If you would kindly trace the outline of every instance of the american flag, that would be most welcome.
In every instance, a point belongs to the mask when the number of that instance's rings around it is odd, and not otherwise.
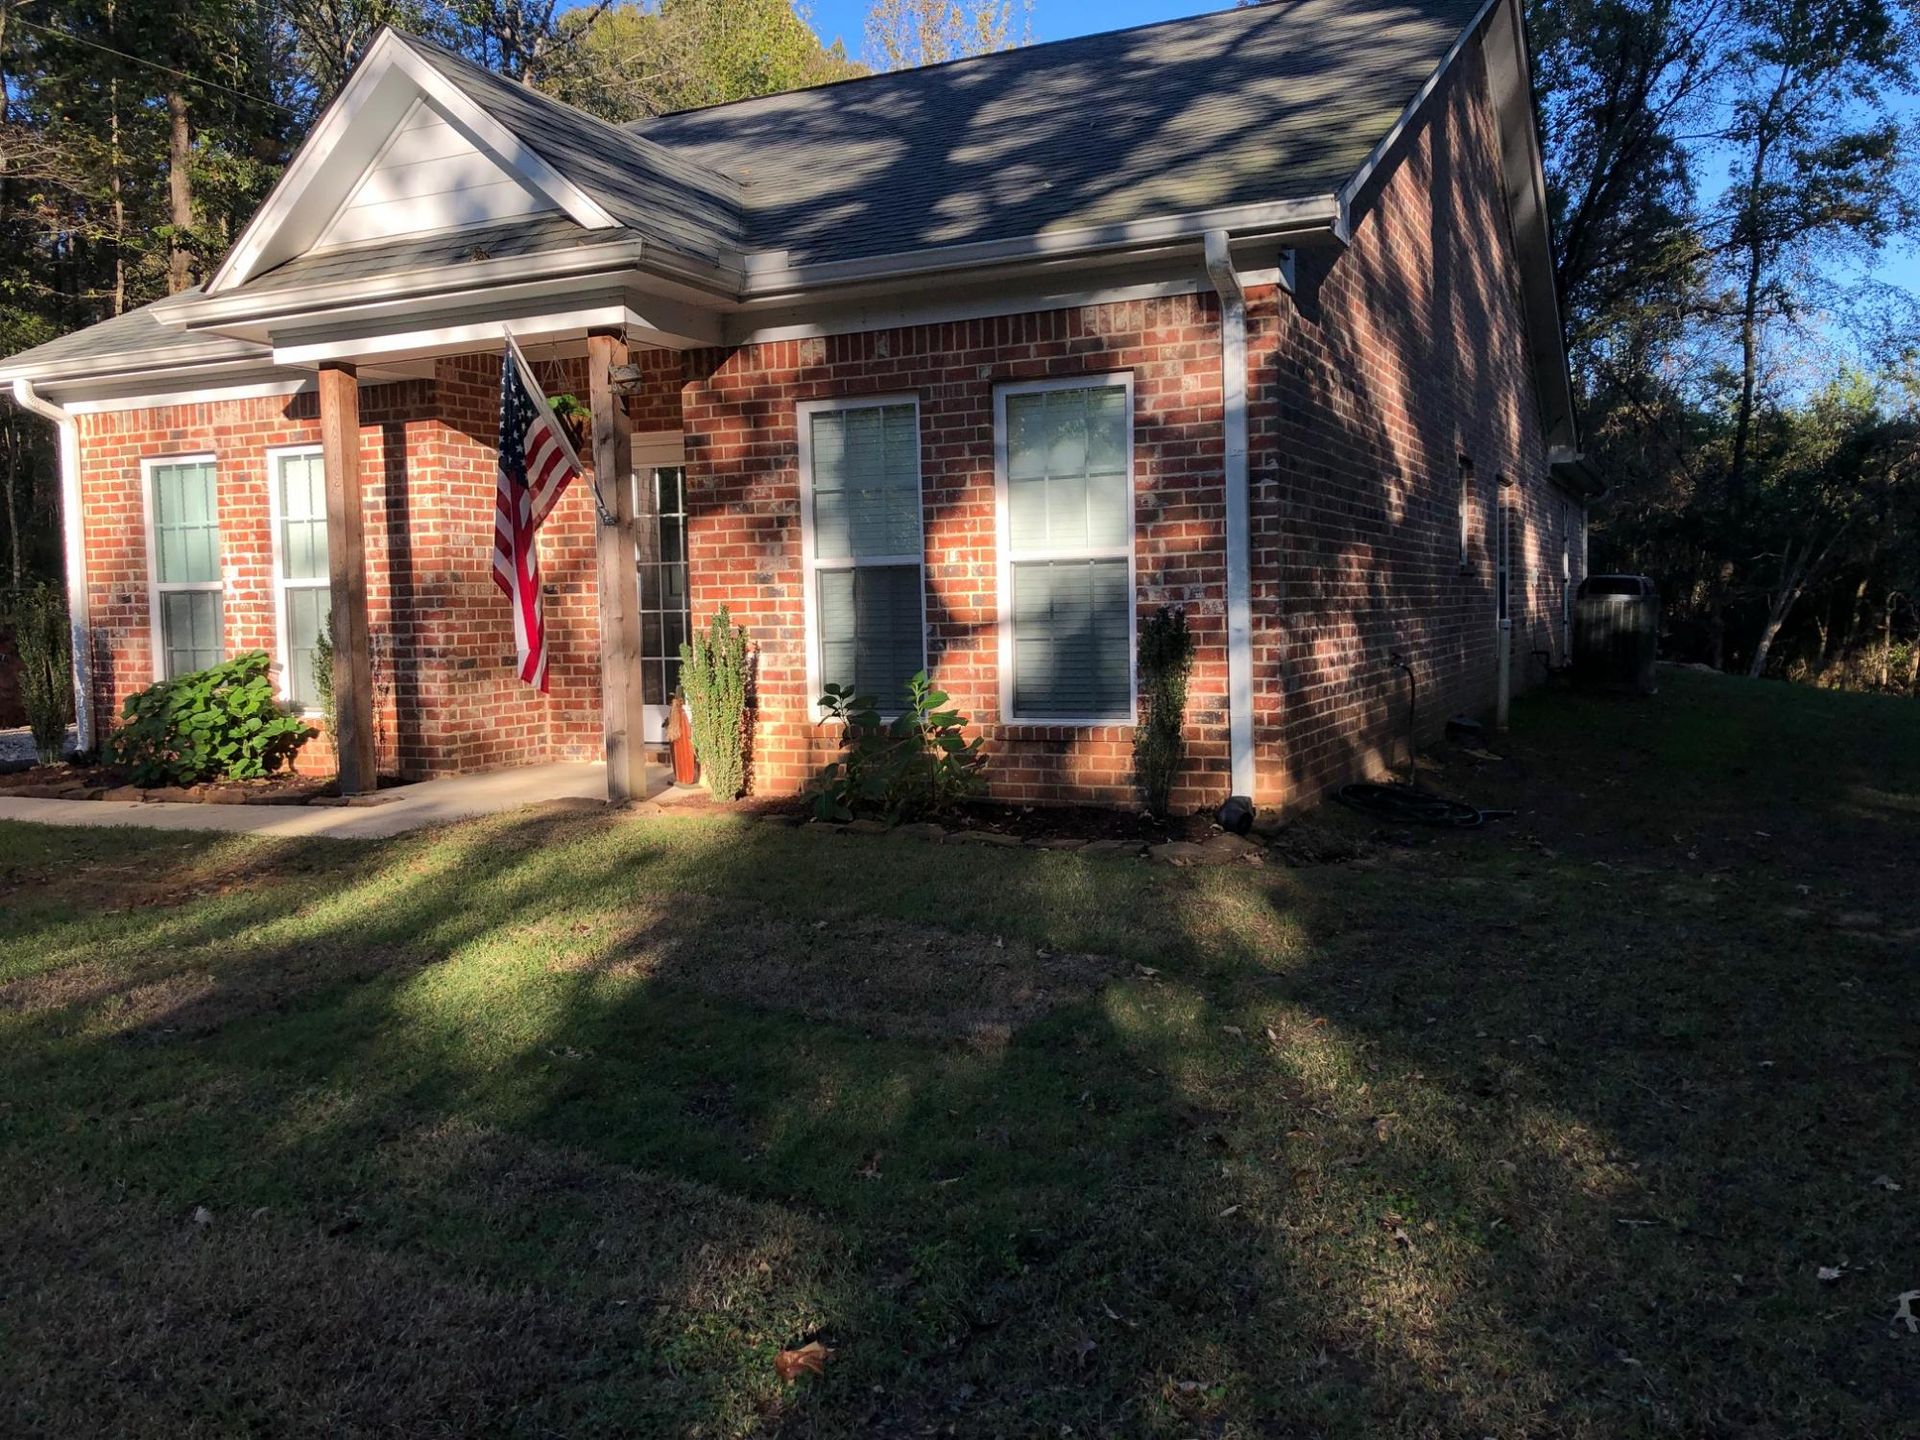
[[[508,336],[502,355],[495,543],[492,569],[495,582],[511,600],[520,680],[548,693],[548,659],[536,541],[537,531],[571,481],[581,473],[581,465],[514,340]]]

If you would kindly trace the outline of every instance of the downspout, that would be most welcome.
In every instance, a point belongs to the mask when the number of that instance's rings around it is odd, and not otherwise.
[[[30,380],[22,378],[13,382],[13,398],[24,410],[53,422],[58,431],[61,505],[73,676],[77,745],[82,753],[95,749],[92,715],[91,632],[88,606],[77,423],[72,413],[37,394]]]
[[[1229,735],[1232,794],[1253,803],[1255,788],[1251,612],[1249,452],[1247,401],[1247,314],[1245,289],[1232,261],[1226,230],[1210,230],[1204,236],[1205,269],[1221,302],[1221,341],[1226,539]]]

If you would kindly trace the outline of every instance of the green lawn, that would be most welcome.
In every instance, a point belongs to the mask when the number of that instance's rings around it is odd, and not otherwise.
[[[1667,672],[1652,702],[1544,697],[1517,706],[1510,763],[1449,762],[1439,783],[1523,813],[1495,828],[1309,869],[1169,870],[1128,861],[795,832],[746,821],[524,813],[403,840],[347,845],[0,825],[0,1431],[10,1435],[920,1435],[1893,1436],[1920,1418],[1920,1336],[1892,1323],[1898,1294],[1920,1289],[1920,705]],[[774,1354],[817,1338],[833,1349],[823,1375],[782,1382]]]

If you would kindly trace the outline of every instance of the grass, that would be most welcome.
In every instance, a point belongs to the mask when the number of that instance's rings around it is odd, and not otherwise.
[[[1494,828],[1313,869],[1158,870],[1137,863],[800,833],[746,822],[526,812],[401,840],[350,845],[0,825],[0,1429],[10,1434],[321,1435],[1893,1435],[1920,1413],[1920,1337],[1891,1322],[1899,1293],[1920,1289],[1920,1150],[1913,1131],[1920,1049],[1920,706],[1672,672],[1650,703],[1549,696],[1519,705],[1509,763],[1450,762],[1444,784],[1522,813]],[[774,1354],[816,1338],[833,1349],[823,1374],[783,1383]]]

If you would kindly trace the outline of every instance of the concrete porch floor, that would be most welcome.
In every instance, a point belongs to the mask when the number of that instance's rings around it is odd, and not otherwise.
[[[380,803],[364,807],[266,806],[0,798],[0,820],[83,826],[212,831],[289,838],[369,839],[393,836],[428,827],[555,800],[605,800],[606,784],[604,763],[569,762],[537,765],[415,783],[380,791]],[[671,778],[666,769],[649,763],[647,772],[649,797],[667,789]]]

